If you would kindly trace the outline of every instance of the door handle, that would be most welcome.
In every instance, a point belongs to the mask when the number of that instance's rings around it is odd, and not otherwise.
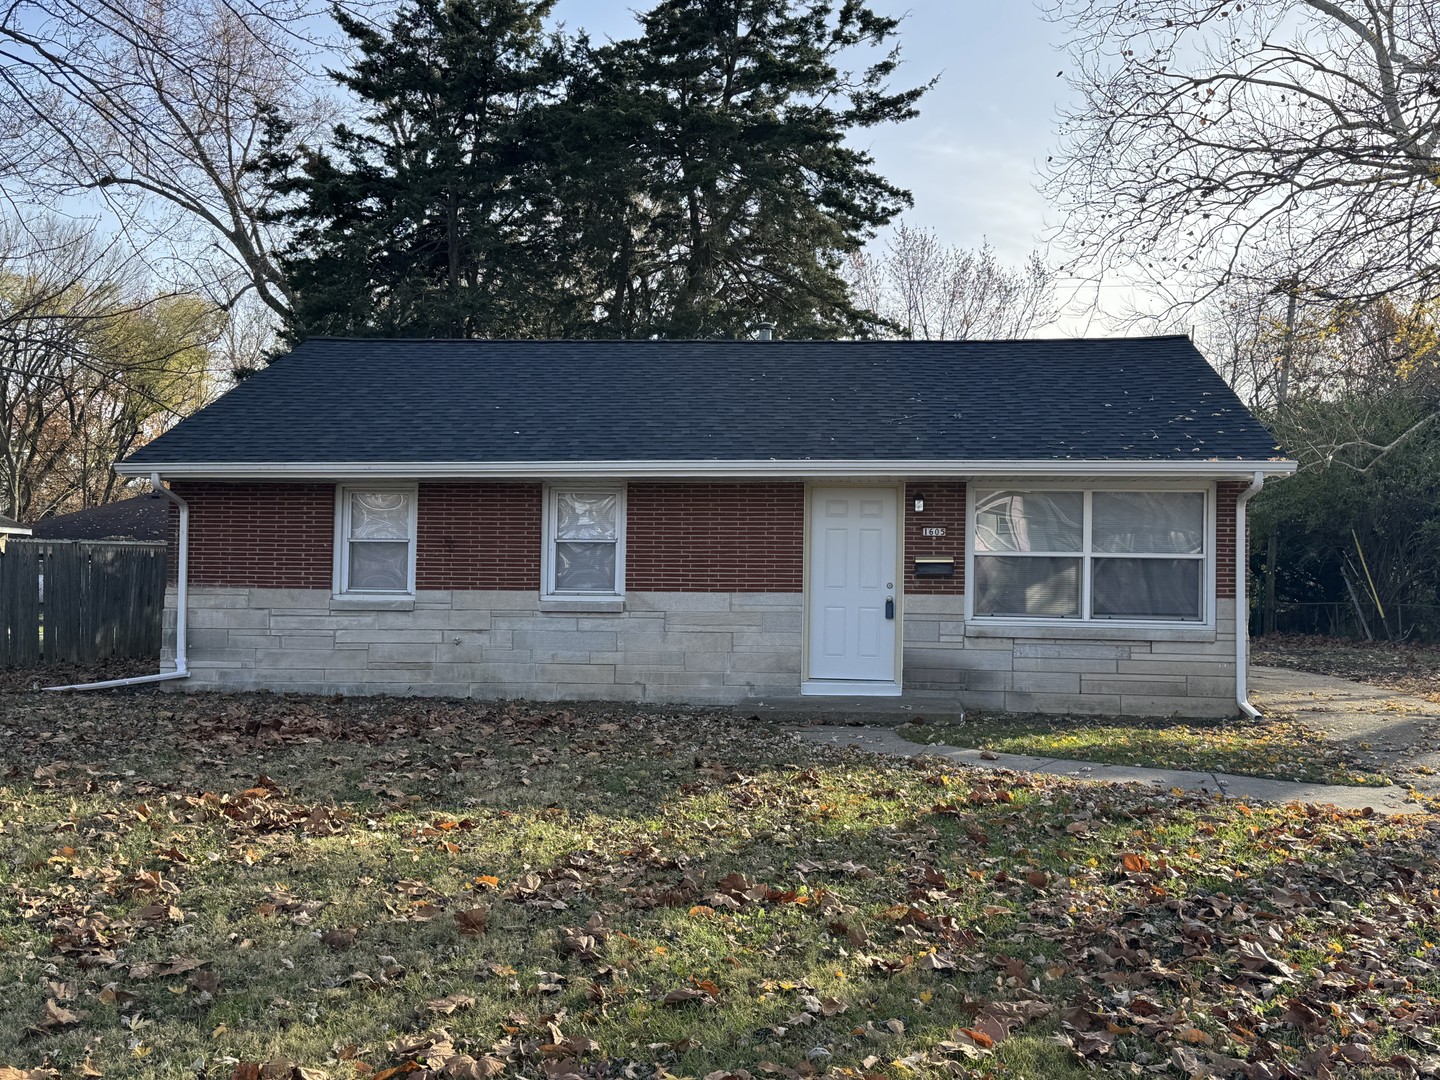
[[[895,617],[895,601],[893,597],[887,597],[885,604],[885,618],[892,621]]]

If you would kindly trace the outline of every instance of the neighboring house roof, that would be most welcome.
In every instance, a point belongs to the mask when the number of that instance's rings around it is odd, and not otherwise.
[[[989,341],[548,341],[311,339],[131,456],[121,470],[133,475],[177,465],[252,464],[279,468],[311,463],[868,462],[997,462],[1016,460],[1144,462],[1265,461],[1281,457],[1272,438],[1185,336],[1144,338]]]
[[[168,501],[154,492],[68,514],[44,518],[33,524],[33,535],[39,539],[78,540],[129,539],[147,541],[165,541],[168,535]]]
[[[0,515],[0,535],[28,535],[32,532],[30,528],[10,518]]]

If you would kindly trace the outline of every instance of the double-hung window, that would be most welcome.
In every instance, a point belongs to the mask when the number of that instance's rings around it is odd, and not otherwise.
[[[372,486],[341,486],[339,493],[337,532],[338,589],[341,594],[409,595],[415,591],[416,491],[414,487]]]
[[[977,617],[1068,619],[1084,621],[1201,622],[1207,617],[1208,493],[1201,490],[1042,490],[1002,489],[975,491],[972,525],[972,614]]]
[[[552,597],[620,597],[624,591],[624,552],[625,492],[622,486],[556,485],[547,488],[545,542],[544,593]]]

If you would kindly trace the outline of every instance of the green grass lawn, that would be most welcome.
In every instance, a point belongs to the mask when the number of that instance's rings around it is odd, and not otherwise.
[[[717,711],[143,693],[78,696],[0,695],[0,1077],[410,1078],[988,1077],[1077,1078],[1093,1074],[1222,1076],[1263,1064],[1260,1075],[1400,1075],[1440,1053],[1434,1033],[1440,1014],[1440,828],[1432,815],[1389,820],[1317,809],[1273,808],[819,749],[754,720]]]
[[[1117,764],[1190,770],[1354,786],[1384,786],[1393,782],[1389,775],[1355,759],[1350,753],[1326,741],[1322,734],[1294,720],[1280,718],[1205,720],[1000,714],[977,712],[968,714],[963,722],[939,726],[918,722],[901,726],[898,733],[917,743],[993,750],[999,752]]]

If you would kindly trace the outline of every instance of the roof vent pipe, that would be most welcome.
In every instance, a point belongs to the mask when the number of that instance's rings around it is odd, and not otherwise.
[[[758,324],[756,335],[756,339],[760,341],[769,341],[773,340],[773,332],[775,328],[775,324],[771,322],[762,322]]]

